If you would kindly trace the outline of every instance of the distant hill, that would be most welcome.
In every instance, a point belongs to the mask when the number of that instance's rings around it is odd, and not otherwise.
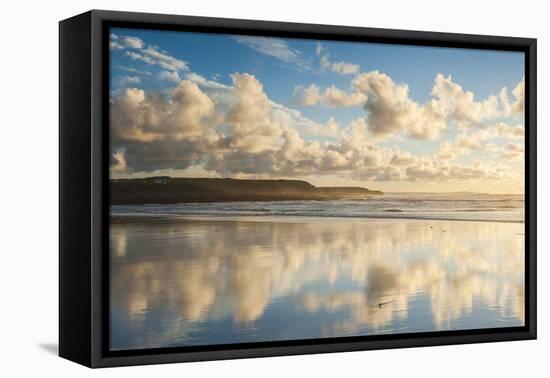
[[[110,186],[111,204],[117,205],[124,204],[152,204],[218,202],[257,201],[308,200],[316,200],[362,198],[382,194],[382,192],[359,187],[316,187],[305,181],[295,180],[248,180],[221,178],[173,178],[165,176],[134,179],[120,179],[110,180]]]

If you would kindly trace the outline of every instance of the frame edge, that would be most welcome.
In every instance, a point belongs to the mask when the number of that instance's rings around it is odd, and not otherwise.
[[[217,18],[92,10],[91,15],[91,50],[92,98],[91,131],[92,181],[89,186],[92,190],[92,250],[92,301],[92,346],[90,367],[109,367],[125,365],[151,364],[244,358],[310,354],[381,349],[417,347],[536,339],[536,132],[536,39],[448,33],[440,33],[355,27]],[[252,32],[269,33],[276,29],[291,33],[297,33],[301,30],[313,37],[317,33],[328,33],[336,35],[341,39],[354,35],[382,37],[386,40],[406,38],[409,43],[418,44],[419,39],[432,46],[461,43],[471,45],[513,47],[529,56],[529,65],[524,68],[530,72],[526,115],[530,130],[530,151],[526,159],[531,175],[529,218],[535,220],[530,222],[530,246],[525,252],[530,254],[529,267],[531,274],[529,278],[529,326],[526,330],[478,335],[429,336],[409,339],[361,341],[330,344],[321,340],[318,344],[253,348],[238,348],[231,350],[161,353],[127,356],[105,356],[101,348],[103,341],[101,328],[106,326],[101,315],[101,296],[104,291],[99,274],[105,268],[104,261],[96,255],[101,255],[101,232],[102,226],[101,211],[105,196],[99,184],[104,179],[100,168],[104,162],[101,158],[103,135],[102,122],[105,118],[102,100],[105,90],[102,86],[104,57],[102,51],[103,23],[112,22],[163,23],[168,25],[187,24],[191,26],[246,29]],[[103,193],[99,196],[93,193]]]
[[[92,79],[89,60],[91,55],[90,27],[91,11],[59,22],[59,356],[86,366],[91,366],[90,350],[93,337],[91,330],[91,289],[90,285],[93,273],[90,264],[90,194],[89,154],[91,148],[89,135],[91,111],[89,104],[91,83]]]

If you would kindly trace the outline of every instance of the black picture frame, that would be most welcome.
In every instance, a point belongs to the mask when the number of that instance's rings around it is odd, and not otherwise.
[[[536,39],[352,27],[183,16],[93,10],[59,22],[59,216],[59,356],[90,367],[100,367],[319,353],[518,340],[535,339],[537,318],[536,267]],[[525,207],[525,326],[521,327],[416,333],[238,344],[121,351],[108,351],[108,324],[109,269],[108,254],[109,211],[108,207],[109,137],[108,129],[109,113],[109,58],[108,29],[113,26],[131,28],[288,37],[428,46],[517,51],[525,52]]]

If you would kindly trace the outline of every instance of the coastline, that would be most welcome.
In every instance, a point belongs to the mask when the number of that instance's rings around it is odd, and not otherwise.
[[[369,189],[362,187],[317,187],[304,180],[270,179],[192,178],[174,178],[167,176],[158,176],[137,179],[114,179],[109,181],[110,197],[111,204],[122,205],[143,205],[153,202],[165,204],[190,203],[208,203],[261,201],[261,202],[298,200],[319,200],[358,199],[374,197],[383,195],[382,191]]]

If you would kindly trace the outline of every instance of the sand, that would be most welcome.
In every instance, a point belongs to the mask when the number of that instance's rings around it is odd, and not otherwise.
[[[515,223],[373,219],[264,217],[190,217],[113,217],[111,221],[111,349],[124,349],[213,344],[391,333],[517,326],[523,325],[524,225]]]

